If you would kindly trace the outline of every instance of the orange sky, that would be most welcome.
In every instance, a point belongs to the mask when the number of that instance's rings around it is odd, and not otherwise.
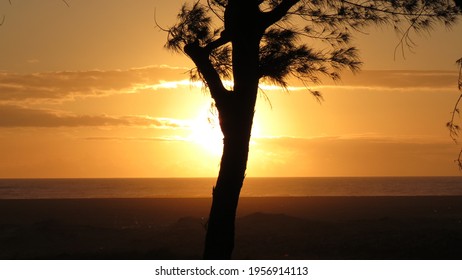
[[[154,9],[159,23],[167,26],[173,23],[181,1],[69,1],[70,7],[57,1],[14,1],[12,6],[6,0],[0,3],[0,14],[5,14],[5,22],[0,31],[0,177],[163,177],[216,176],[220,155],[220,136],[218,127],[208,123],[210,99],[199,85],[189,83],[186,71],[193,65],[186,57],[164,50],[165,34],[154,28]],[[391,30],[371,28],[368,35],[359,33],[356,40],[365,64],[361,73],[355,76],[347,72],[338,84],[328,82],[319,87],[326,100],[320,104],[296,83],[289,93],[262,85],[263,92],[258,102],[247,176],[350,176],[461,175],[453,161],[461,147],[452,142],[445,126],[458,94],[455,60],[462,56],[462,23],[449,31],[438,27],[430,36],[414,37],[418,46],[393,59],[398,38]]]

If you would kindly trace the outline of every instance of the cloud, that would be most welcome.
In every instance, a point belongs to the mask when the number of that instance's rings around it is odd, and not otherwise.
[[[455,71],[365,71],[358,75],[349,75],[345,77],[345,85],[355,86],[372,87],[394,89],[456,89],[458,77],[458,73]]]
[[[17,104],[26,101],[36,101],[59,102],[63,100],[71,100],[77,98],[98,97],[116,94],[123,94],[164,89],[170,89],[198,87],[202,87],[202,83],[188,81],[187,68],[173,67],[163,65],[123,70],[106,70],[50,72],[27,74],[4,72],[0,72],[0,102]],[[335,83],[329,80],[324,80],[322,84],[312,85],[312,89],[323,89],[328,88],[349,89],[388,90],[427,90],[456,89],[457,73],[450,71],[363,71],[356,75],[346,72],[342,76],[342,81]],[[295,79],[287,90],[294,91],[307,89]],[[259,87],[266,91],[278,91],[282,88],[262,82]],[[225,81],[227,87],[233,86],[230,81]]]
[[[40,60],[33,58],[32,59],[28,59],[26,62],[30,64],[35,64],[40,62]]]
[[[186,138],[179,137],[175,136],[177,137],[88,137],[84,138],[84,140],[95,141],[130,141],[157,142],[177,142],[175,141],[181,142],[188,141],[188,139]]]
[[[330,89],[357,90],[404,91],[429,91],[452,90],[457,90],[458,73],[455,71],[415,71],[393,70],[365,70],[355,74],[348,72],[343,72],[341,76],[341,80],[335,82],[326,78],[321,80],[321,84],[309,84],[310,89],[317,90]],[[287,88],[290,91],[306,91],[306,87],[299,81],[295,79],[288,84],[292,85]],[[259,87],[266,91],[277,91],[282,89],[278,86],[261,83]]]
[[[79,115],[55,110],[30,108],[12,105],[0,105],[0,127],[5,128],[30,127],[40,127],[44,128],[61,127],[100,127],[123,126],[151,127],[161,129],[174,129],[189,128],[188,122],[179,120],[164,118],[155,118],[148,116],[141,116],[137,115],[129,116],[88,115]]]
[[[50,101],[73,99],[77,97],[94,97],[105,96],[115,94],[133,93],[147,88],[155,90],[162,87],[157,85],[162,85],[164,80],[178,80],[185,77],[186,68],[182,68],[165,66],[149,66],[151,67],[137,68],[126,70],[112,70],[108,71],[98,70],[74,72],[67,71],[59,72],[51,72],[27,74],[0,72],[0,102],[5,101],[13,102],[45,100]]]

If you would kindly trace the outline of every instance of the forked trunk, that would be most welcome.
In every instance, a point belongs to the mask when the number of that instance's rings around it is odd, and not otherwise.
[[[220,124],[224,137],[223,155],[221,160],[220,169],[216,185],[213,192],[213,196],[212,205],[209,218],[205,244],[204,259],[230,259],[234,246],[235,224],[235,220],[239,197],[245,175],[249,151],[249,145],[255,105],[258,88],[258,77],[248,82],[242,87],[236,85],[235,88],[242,89],[228,97],[226,105],[217,105],[220,120]]]
[[[230,35],[232,46],[232,56],[234,87],[232,92],[219,100],[215,100],[219,112],[220,124],[224,137],[224,145],[219,174],[214,191],[205,244],[204,259],[230,259],[234,247],[235,221],[237,207],[240,193],[244,180],[249,150],[249,144],[259,81],[259,45],[264,29],[260,25],[258,19],[259,11],[258,2],[249,2],[245,0],[228,0],[225,15],[225,29]]]

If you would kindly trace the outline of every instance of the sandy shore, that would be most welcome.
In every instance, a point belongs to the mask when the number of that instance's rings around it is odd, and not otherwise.
[[[236,245],[234,257],[238,259],[462,259],[462,197],[305,197],[301,198],[241,198],[237,222]],[[0,259],[200,259],[205,233],[204,225],[209,209],[210,199],[197,198],[185,199],[77,199],[55,200],[0,200]]]

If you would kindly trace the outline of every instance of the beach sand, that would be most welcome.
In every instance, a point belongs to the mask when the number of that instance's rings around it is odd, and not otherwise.
[[[456,259],[462,259],[462,197],[310,197],[278,198],[241,198],[236,225],[236,243],[233,258],[238,259]],[[205,235],[205,225],[210,205],[210,198],[138,198],[126,199],[0,200],[0,259],[200,259]]]

